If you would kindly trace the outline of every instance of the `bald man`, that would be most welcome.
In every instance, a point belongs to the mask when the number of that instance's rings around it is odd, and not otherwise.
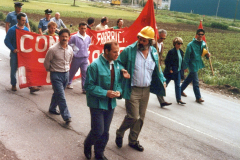
[[[56,29],[58,33],[60,31],[61,27],[66,28],[67,28],[63,22],[60,18],[60,14],[61,13],[57,12],[55,13],[55,17],[51,18],[50,21],[52,21],[56,23],[57,23],[57,29]]]

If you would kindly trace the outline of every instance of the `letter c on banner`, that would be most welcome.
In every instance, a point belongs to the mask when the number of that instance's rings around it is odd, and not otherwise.
[[[37,36],[36,41],[35,48],[37,52],[44,52],[47,48],[47,37],[45,36]],[[38,47],[40,39],[42,39],[46,42],[44,44],[44,48],[43,49],[39,49]]]
[[[27,53],[32,52],[33,49],[32,48],[26,49],[24,47],[25,40],[26,38],[33,39],[34,39],[32,35],[23,35],[22,37],[21,35],[20,42],[20,51]]]

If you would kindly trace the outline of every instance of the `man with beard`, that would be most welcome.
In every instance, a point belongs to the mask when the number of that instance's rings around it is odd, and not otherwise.
[[[156,50],[152,45],[152,41],[154,38],[155,33],[152,27],[146,26],[137,34],[138,41],[126,47],[121,53],[118,58],[118,62],[127,70],[130,75],[130,79],[123,79],[122,84],[123,90],[122,97],[125,98],[125,102],[127,114],[124,119],[120,127],[116,132],[116,145],[120,148],[122,147],[123,137],[126,130],[130,128],[130,131],[128,139],[130,147],[139,151],[143,151],[144,149],[137,140],[143,125],[145,115],[149,98],[150,92],[159,95],[165,95],[165,83],[166,79],[164,77],[160,67],[158,65],[158,54]]]

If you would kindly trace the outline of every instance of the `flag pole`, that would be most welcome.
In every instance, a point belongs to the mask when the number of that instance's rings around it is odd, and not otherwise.
[[[213,75],[214,77],[214,73],[211,60],[211,57],[209,57],[209,61],[211,69]],[[209,50],[206,42],[206,47],[209,54]]]

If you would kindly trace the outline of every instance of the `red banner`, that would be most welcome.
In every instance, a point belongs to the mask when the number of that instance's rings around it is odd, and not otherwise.
[[[58,36],[52,37],[48,36],[40,35],[34,33],[21,30],[16,30],[17,43],[17,47],[20,51],[18,54],[18,69],[19,87],[23,88],[31,86],[36,86],[47,85],[51,84],[49,75],[46,71],[43,64],[45,56],[49,47],[58,42]],[[143,27],[148,26],[152,26],[156,32],[156,37],[158,34],[155,19],[153,4],[153,0],[149,0],[146,4],[141,13],[134,23],[128,28],[118,29],[117,30],[109,29],[101,31],[87,30],[87,34],[91,37],[91,44],[89,48],[89,63],[96,59],[103,51],[103,47],[104,43],[114,38],[119,44],[120,48],[120,52],[127,46],[131,44],[137,40],[137,34]],[[80,70],[75,76],[77,79],[80,75]]]

